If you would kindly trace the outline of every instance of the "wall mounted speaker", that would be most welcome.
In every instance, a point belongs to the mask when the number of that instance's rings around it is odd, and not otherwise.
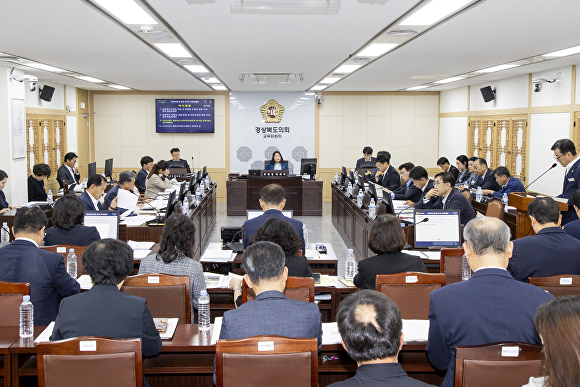
[[[42,100],[49,102],[51,101],[55,90],[55,88],[44,84],[43,88],[39,88],[40,98]]]
[[[491,86],[487,86],[480,89],[483,98],[485,103],[495,100],[495,92],[496,90],[491,88]]]

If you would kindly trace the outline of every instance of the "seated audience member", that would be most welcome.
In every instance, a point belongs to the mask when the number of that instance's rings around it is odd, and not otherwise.
[[[527,206],[533,230],[537,234],[513,240],[513,253],[509,263],[508,270],[514,278],[520,281],[527,282],[529,277],[539,277],[563,274],[571,274],[580,275],[580,241],[569,235],[560,227],[561,217],[557,202],[549,197],[537,197]]]
[[[82,336],[97,336],[120,339],[135,338],[141,338],[142,356],[154,356],[160,353],[162,342],[145,299],[124,293],[120,291],[125,279],[133,270],[133,250],[124,242],[113,239],[103,239],[92,244],[86,249],[82,257],[83,265],[91,278],[93,286],[90,290],[69,298],[62,300],[59,311],[50,340],[53,341]],[[149,385],[144,377],[144,387]]]
[[[502,187],[497,183],[493,170],[488,169],[486,160],[482,158],[479,158],[474,161],[473,166],[474,171],[477,176],[477,180],[474,184],[478,186],[483,190],[499,191]]]
[[[146,186],[145,197],[149,198],[153,198],[157,197],[160,192],[164,192],[166,189],[171,188],[171,183],[167,176],[169,173],[169,162],[161,160],[154,165],[146,179]]]
[[[556,197],[560,198],[564,198],[568,200],[568,209],[562,212],[562,226],[578,218],[572,206],[571,199],[572,196],[576,190],[580,189],[580,170],[578,162],[580,158],[576,151],[576,146],[572,140],[566,138],[558,140],[552,145],[551,149],[554,154],[553,156],[560,165],[565,168],[565,176],[563,184],[562,193]]]
[[[402,251],[405,245],[405,239],[399,218],[391,214],[387,215],[381,215],[376,218],[371,228],[368,239],[368,248],[377,255],[364,259],[358,262],[358,272],[353,281],[356,286],[360,289],[376,289],[376,276],[379,274],[392,274],[410,271],[415,271],[427,273],[427,269],[423,262],[419,257],[404,253]]]
[[[6,197],[3,191],[4,187],[5,188],[8,177],[7,173],[5,171],[1,170],[0,171],[0,213],[1,213],[17,208],[13,206],[10,206],[6,199]]]
[[[396,304],[384,294],[373,290],[361,290],[345,298],[340,304],[337,315],[337,323],[343,346],[348,353],[349,357],[357,363],[358,367],[355,375],[349,379],[332,384],[328,387],[355,387],[359,386],[372,387],[424,387],[431,386],[408,376],[398,361],[398,354],[404,344],[404,336],[402,330],[402,317]]]
[[[375,172],[373,179],[371,174],[368,170],[365,175],[367,179],[372,182],[380,185],[390,191],[398,189],[401,185],[400,176],[396,169],[390,165],[391,154],[387,151],[381,151],[377,153],[376,163],[377,169]]]
[[[555,298],[539,307],[535,317],[535,326],[543,343],[543,369],[545,377],[530,377],[529,383],[522,387],[557,387],[580,386],[580,358],[578,354],[580,350],[580,297],[576,295],[569,295]]]
[[[22,207],[17,210],[14,219],[14,225],[12,229],[16,239],[13,243],[0,249],[0,281],[30,283],[31,298],[34,308],[34,325],[47,325],[55,319],[58,312],[60,299],[78,293],[80,289],[80,284],[67,273],[62,255],[43,250],[38,247],[42,242],[47,221],[46,215],[37,207]]]
[[[564,230],[570,235],[579,240],[580,240],[580,219],[568,223],[564,226]],[[577,214],[580,213],[580,188],[572,195],[571,202]]]
[[[52,220],[54,226],[46,230],[44,241],[46,246],[50,246],[64,244],[79,246],[88,246],[93,242],[101,239],[96,226],[83,226],[84,218],[85,205],[82,200],[72,195],[65,195],[57,200],[54,206]]]
[[[269,184],[262,188],[260,193],[261,197],[259,201],[261,207],[264,212],[262,215],[246,221],[243,225],[243,245],[245,250],[253,241],[253,237],[257,232],[258,228],[267,220],[273,217],[281,219],[291,224],[299,236],[302,242],[301,245],[302,251],[305,252],[306,248],[303,235],[303,223],[295,219],[289,218],[282,214],[286,201],[284,188],[277,184]]]
[[[72,152],[68,152],[64,157],[64,164],[60,166],[57,172],[57,180],[61,182],[65,183],[70,186],[72,184],[79,184],[80,178],[80,174],[78,168],[76,165],[78,156]]]
[[[280,152],[278,151],[274,151],[272,155],[272,159],[268,162],[265,169],[268,170],[288,170],[288,162],[284,161],[282,156]]]
[[[414,187],[420,190],[421,194],[419,198],[413,197],[417,201],[409,200],[404,203],[409,206],[413,206],[424,199],[426,193],[430,191],[434,188],[434,183],[431,179],[430,181],[428,173],[423,167],[419,166],[414,166],[409,172],[409,176],[412,181]]]
[[[373,148],[369,146],[365,146],[362,151],[363,153],[363,157],[357,160],[355,170],[358,170],[363,162],[376,162],[376,158],[372,156],[373,152]]]
[[[457,181],[459,173],[459,169],[454,166],[449,164],[451,163],[449,161],[446,157],[442,157],[438,159],[437,164],[437,165],[442,171],[451,173],[455,179]]]
[[[500,166],[494,170],[494,173],[496,181],[502,188],[498,191],[496,191],[489,189],[482,190],[482,194],[495,197],[502,199],[504,194],[508,194],[508,199],[511,192],[525,192],[525,188],[521,182],[518,178],[512,177],[508,169],[504,166]]]
[[[509,227],[500,219],[488,217],[479,217],[466,224],[464,231],[464,242],[465,255],[473,273],[470,280],[447,285],[432,292],[430,296],[429,329],[427,352],[431,364],[438,369],[447,371],[442,387],[452,387],[454,383],[454,367],[455,347],[460,346],[470,346],[513,341],[540,345],[540,339],[534,327],[534,317],[539,306],[554,298],[550,294],[535,286],[515,281],[505,269],[512,251]]]
[[[471,220],[476,217],[475,211],[470,203],[463,195],[460,191],[454,188],[455,180],[451,174],[447,172],[441,172],[435,176],[435,188],[426,193],[424,199],[416,204],[414,208],[421,209],[456,209],[460,210],[461,224],[465,225]]]
[[[138,189],[140,193],[145,193],[146,189],[146,180],[154,165],[154,159],[149,156],[143,156],[140,161],[142,168],[137,174],[136,179],[136,184]]]
[[[456,180],[456,185],[463,185],[465,181],[469,179],[471,173],[468,168],[468,160],[467,156],[463,155],[461,155],[456,158],[456,165],[459,172],[458,176]]]
[[[87,185],[87,189],[80,195],[80,199],[85,203],[85,209],[90,211],[94,211],[107,210],[108,208],[103,205],[99,200],[104,196],[107,185],[107,181],[102,175],[94,174],[88,178]],[[112,208],[116,208],[117,198],[115,197],[111,202],[110,207]]]
[[[129,209],[117,208],[117,203],[112,201],[117,197],[119,189],[122,189],[133,192],[135,185],[135,173],[131,171],[124,171],[119,174],[118,184],[114,187],[109,190],[105,197],[103,205],[101,206],[104,211],[105,209],[112,210],[118,210],[121,214],[127,211]]]
[[[474,156],[475,157],[470,157],[468,160],[468,169],[469,177],[466,182],[470,185],[474,185],[476,184],[479,177],[473,168],[474,162],[479,158]]]
[[[277,335],[300,338],[317,338],[319,351],[322,345],[322,333],[321,316],[318,306],[314,303],[285,298],[284,292],[289,269],[285,266],[285,254],[281,247],[271,242],[262,241],[254,243],[244,251],[242,259],[243,265],[246,272],[244,278],[249,288],[253,289],[256,296],[254,300],[241,305],[238,309],[226,311],[224,315],[219,339],[239,339],[259,335]]]
[[[398,189],[390,193],[392,199],[410,201],[415,203],[421,198],[422,194],[422,190],[414,185],[413,181],[410,176],[410,172],[414,167],[413,163],[407,162],[398,167],[404,184]]]
[[[32,174],[28,178],[28,202],[39,201],[47,201],[47,194],[45,191],[44,181],[51,175],[51,171],[50,167],[46,164],[38,164],[34,165]]]
[[[187,171],[187,173],[191,173],[191,171],[187,161],[180,158],[180,149],[178,148],[172,148],[170,152],[173,161],[179,161],[183,162]]]
[[[195,255],[195,226],[192,220],[183,214],[174,213],[167,219],[161,235],[159,251],[156,255],[149,255],[141,260],[138,274],[144,274],[149,273],[174,275],[181,276],[188,275],[190,280],[191,302],[191,321],[194,322],[194,312],[198,307],[198,301],[201,291],[206,289],[206,285],[202,265],[193,258]]]

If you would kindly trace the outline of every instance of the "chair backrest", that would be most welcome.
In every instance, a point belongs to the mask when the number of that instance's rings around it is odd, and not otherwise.
[[[461,192],[465,198],[469,201],[470,201],[471,195],[469,190],[465,190],[461,191]]]
[[[511,342],[513,343],[497,343],[485,345],[465,347],[459,345],[456,349],[454,383],[455,387],[522,386],[528,383],[530,376],[536,377],[541,375],[541,347],[528,344]]]
[[[143,387],[142,359],[140,339],[111,339],[95,337],[80,337],[59,341],[39,343],[36,347],[37,353],[38,387],[52,387],[85,386],[89,380],[92,385],[108,385],[118,387]]]
[[[376,204],[376,209],[375,209],[377,217],[379,215],[387,214],[386,213],[387,208],[385,204],[383,204],[380,200],[378,204]]]
[[[177,276],[162,274],[143,274],[135,276],[130,276],[126,278],[121,289],[122,292],[147,299],[147,303],[153,317],[164,318],[179,318],[179,323],[191,324],[191,305],[190,282],[189,276]]]
[[[88,246],[63,245],[56,245],[52,246],[42,246],[41,249],[49,251],[62,255],[64,260],[65,265],[66,267],[66,258],[69,252],[69,249],[73,248],[77,258],[77,278],[87,273],[82,263],[82,256],[84,252]]]
[[[446,284],[445,275],[440,273],[431,274],[418,272],[406,272],[394,274],[381,274],[376,276],[376,290],[385,294],[395,302],[399,308],[403,319],[428,319],[429,312],[430,294],[432,291],[440,288]]]
[[[493,198],[487,202],[487,208],[486,213],[485,215],[489,217],[494,217],[503,220],[504,214],[504,208],[503,204],[499,198],[498,198],[493,197],[495,198]]]
[[[289,276],[286,283],[286,287],[284,291],[285,296],[290,299],[300,300],[308,302],[314,302],[314,297],[315,283],[313,278],[307,277],[295,277]],[[247,286],[245,279],[242,282],[242,303],[253,300],[255,298],[255,294],[253,290]]]
[[[24,295],[30,295],[30,287],[29,283],[17,283],[0,281],[0,309],[3,313],[0,313],[0,326],[19,326],[19,309]]]
[[[460,277],[462,274],[462,259],[464,255],[464,248],[442,248],[440,252],[440,272],[447,276]]]
[[[237,340],[218,340],[216,344],[216,387],[255,387],[266,386],[289,387],[316,387],[318,383],[318,371],[317,338],[292,338],[277,336],[256,336]]]
[[[560,275],[556,275],[544,277],[529,277],[529,283],[539,287],[547,291],[555,297],[570,295],[580,295],[580,275],[575,275],[562,274]]]

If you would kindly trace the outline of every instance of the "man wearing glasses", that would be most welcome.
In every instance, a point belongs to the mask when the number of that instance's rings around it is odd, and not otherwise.
[[[578,164],[579,157],[578,157],[575,144],[570,139],[560,139],[555,142],[551,148],[554,153],[554,157],[565,169],[565,175],[562,193],[556,197],[568,199],[568,211],[563,211],[561,224],[563,225],[579,218],[578,217],[571,202],[571,199],[575,191],[580,188],[580,164]]]

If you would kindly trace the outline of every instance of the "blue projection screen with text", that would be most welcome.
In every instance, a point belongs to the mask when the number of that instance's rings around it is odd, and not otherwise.
[[[156,133],[215,133],[214,112],[214,99],[190,99],[184,100],[162,99],[156,99]]]

